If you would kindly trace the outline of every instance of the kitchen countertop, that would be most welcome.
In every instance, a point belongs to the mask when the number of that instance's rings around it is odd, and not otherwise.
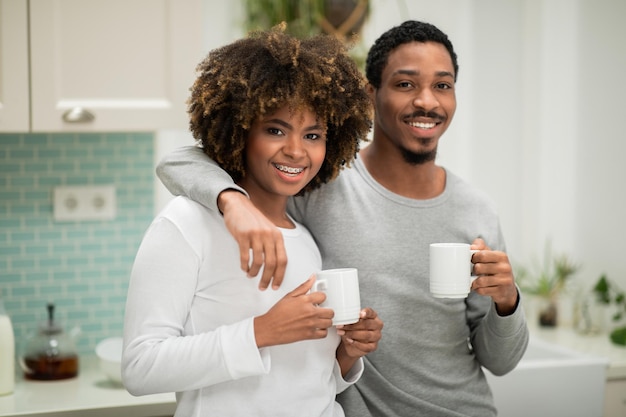
[[[98,359],[94,357],[80,357],[80,364],[79,375],[75,378],[56,381],[34,381],[24,380],[21,376],[16,379],[16,387],[13,394],[0,397],[0,416],[59,417],[109,417],[116,416],[150,417],[173,416],[176,404],[174,393],[159,394],[135,397],[128,393],[122,386],[111,381],[101,372],[98,366]]]
[[[173,393],[133,397],[122,386],[108,380],[98,367],[98,359],[94,357],[80,357],[80,372],[78,377],[59,381],[28,381],[18,376],[15,391],[12,395],[0,396],[0,416],[59,417],[117,417],[121,416],[146,417],[172,416],[175,410],[175,398]],[[613,344],[606,333],[583,335],[568,327],[547,328],[536,326],[530,326],[531,335],[540,339],[584,353],[607,358],[609,362],[607,373],[607,380],[626,379],[626,347]]]
[[[594,334],[581,334],[577,332],[572,328],[567,326],[551,328],[547,327],[533,326],[529,324],[530,334],[547,342],[550,342],[583,353],[607,358],[609,361],[609,366],[607,370],[607,380],[620,379],[626,379],[626,346],[617,345],[611,342],[609,335],[605,332]]]

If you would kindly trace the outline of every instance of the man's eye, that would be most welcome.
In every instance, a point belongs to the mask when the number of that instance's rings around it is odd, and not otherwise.
[[[403,88],[408,88],[412,86],[413,85],[409,82],[404,81],[397,84],[398,87]]]
[[[439,83],[438,85],[437,83],[437,88],[443,90],[450,89],[453,87],[447,83]]]

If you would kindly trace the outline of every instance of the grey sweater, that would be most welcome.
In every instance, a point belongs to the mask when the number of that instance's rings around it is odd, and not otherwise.
[[[348,417],[365,416],[467,416],[486,417],[498,415],[482,367],[499,376],[511,371],[521,359],[528,342],[528,332],[521,304],[511,316],[499,317],[490,298],[471,293],[467,299],[435,299],[429,293],[428,269],[429,244],[435,242],[471,242],[480,235],[492,249],[506,250],[495,207],[487,197],[448,170],[445,192],[432,200],[409,199],[389,192],[370,176],[359,158],[351,168],[343,170],[336,180],[307,195],[292,199],[289,209],[291,215],[309,228],[320,248],[325,268],[340,267],[357,267],[359,272],[362,305],[374,308],[384,322],[383,336],[376,351],[365,356],[365,370],[361,379],[338,398]],[[217,195],[226,188],[236,188],[231,179],[196,148],[187,147],[167,156],[156,169],[160,178],[173,194],[184,194],[216,210]]]

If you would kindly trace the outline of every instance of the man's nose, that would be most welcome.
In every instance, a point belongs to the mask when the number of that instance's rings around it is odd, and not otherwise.
[[[422,88],[416,92],[416,94],[413,100],[413,104],[416,108],[423,109],[426,111],[429,111],[438,107],[439,106],[439,102],[436,96],[431,89],[427,88]]]

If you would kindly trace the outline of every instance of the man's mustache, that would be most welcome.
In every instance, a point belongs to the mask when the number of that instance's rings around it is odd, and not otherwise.
[[[414,112],[408,117],[412,118],[423,117],[433,119],[439,121],[443,121],[446,119],[445,116],[441,115],[436,112],[432,111],[427,112],[422,110],[419,110]]]

